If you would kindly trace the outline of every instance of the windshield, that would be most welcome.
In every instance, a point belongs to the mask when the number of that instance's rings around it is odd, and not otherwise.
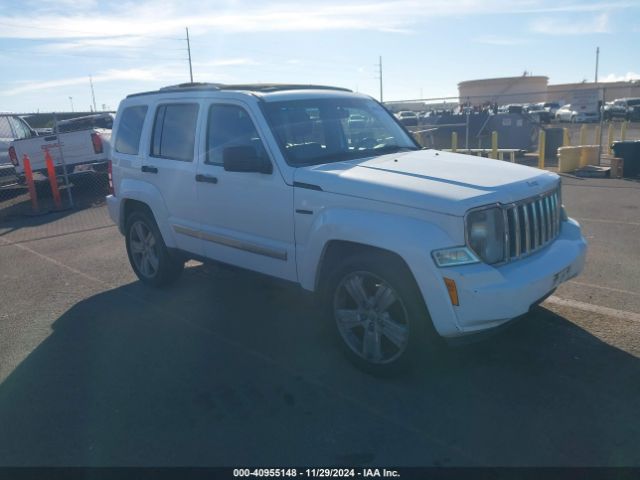
[[[627,101],[627,105],[632,106],[640,105],[640,99],[633,99],[635,100],[631,100]]]
[[[337,98],[322,98],[264,103],[263,107],[268,121],[286,160],[290,165],[300,166],[367,157],[404,150],[415,150],[420,149],[410,136],[381,105],[372,100],[364,98]]]

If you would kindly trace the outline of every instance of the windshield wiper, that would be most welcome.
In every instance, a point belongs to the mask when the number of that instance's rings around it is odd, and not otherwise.
[[[372,149],[371,152],[377,155],[382,154],[391,153],[395,153],[405,151],[415,151],[420,149],[418,147],[410,146],[388,145],[381,147]]]
[[[388,145],[383,147],[368,149],[343,151],[326,154],[312,158],[303,164],[298,163],[298,165],[312,165],[326,163],[331,163],[346,160],[351,160],[368,157],[373,157],[385,154],[406,151],[414,151],[419,149],[417,147],[409,146]]]

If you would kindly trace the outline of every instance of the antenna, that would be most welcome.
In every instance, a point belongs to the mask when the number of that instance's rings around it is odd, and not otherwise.
[[[383,57],[379,56],[378,71],[379,86],[380,94],[380,102],[383,102],[383,83],[382,62],[382,58]]]
[[[189,66],[190,78],[190,82],[193,83],[192,62],[191,57],[190,44],[188,27],[186,27],[186,36],[188,55]]]
[[[92,80],[92,76],[91,75],[89,76],[91,91],[92,95],[93,107],[93,111],[96,112],[97,110],[95,96],[95,94]]]

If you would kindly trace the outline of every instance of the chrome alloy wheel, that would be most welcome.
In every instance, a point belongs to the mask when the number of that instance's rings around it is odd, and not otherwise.
[[[378,364],[390,363],[402,355],[408,346],[409,334],[409,323],[407,310],[402,299],[388,283],[373,273],[365,271],[356,271],[348,274],[342,279],[335,291],[333,304],[335,320],[340,334],[348,347],[357,355],[368,362]]]
[[[131,226],[129,235],[131,255],[136,266],[139,272],[146,277],[153,278],[158,272],[160,262],[159,259],[158,246],[153,232],[145,222],[138,220]]]

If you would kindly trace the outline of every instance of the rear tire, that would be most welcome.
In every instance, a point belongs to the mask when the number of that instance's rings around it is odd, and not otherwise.
[[[125,228],[126,249],[131,266],[138,277],[143,283],[156,287],[168,285],[176,281],[184,269],[184,260],[171,255],[165,244],[155,221],[148,212],[138,210],[131,213],[127,218]]]
[[[362,370],[377,376],[395,375],[412,367],[417,353],[422,350],[436,351],[438,344],[435,331],[419,290],[409,270],[401,261],[385,255],[365,252],[348,257],[337,266],[325,277],[322,299],[327,318],[331,319],[336,336],[344,352],[352,363]]]

